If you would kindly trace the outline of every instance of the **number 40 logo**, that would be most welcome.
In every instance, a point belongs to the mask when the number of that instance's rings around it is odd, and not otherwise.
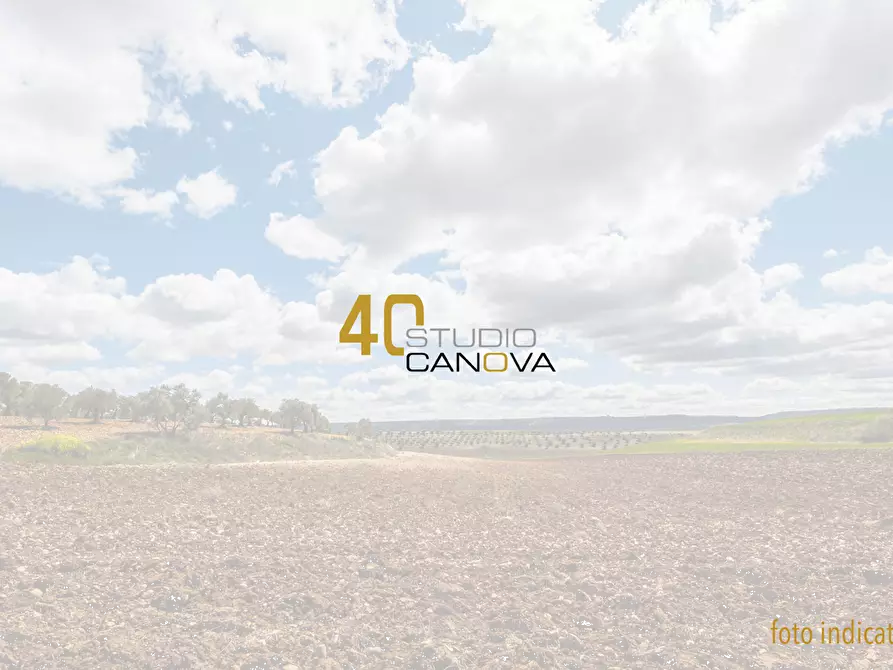
[[[361,354],[365,356],[371,355],[371,345],[379,341],[378,334],[372,332],[372,315],[371,294],[363,294],[358,296],[342,326],[339,333],[339,342],[347,344],[360,344]],[[395,346],[392,337],[392,316],[393,308],[397,305],[409,305],[415,307],[415,318],[416,326],[424,326],[424,306],[420,296],[413,294],[392,294],[387,297],[384,307],[384,345],[387,352],[393,356],[404,356],[404,348]],[[358,319],[360,323],[360,333],[351,333]]]

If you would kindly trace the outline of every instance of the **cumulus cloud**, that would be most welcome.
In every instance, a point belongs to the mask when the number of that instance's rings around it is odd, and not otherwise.
[[[96,268],[91,260],[76,256],[71,262],[53,271],[42,274],[28,272],[16,273],[0,267],[0,337],[28,340],[63,341],[113,336],[118,323],[115,319],[120,302],[126,291],[126,283],[123,278],[107,276]]]
[[[816,313],[804,327],[812,339],[791,350],[785,365],[779,368],[778,359],[755,350],[743,358],[737,350],[725,362],[731,369],[740,364],[761,378],[739,390],[720,390],[703,381],[669,381],[656,384],[629,382],[569,384],[556,375],[502,377],[410,374],[398,363],[349,371],[334,383],[309,373],[294,378],[280,366],[287,364],[369,363],[352,347],[336,347],[338,325],[322,320],[317,305],[282,301],[251,276],[222,270],[211,276],[188,274],[162,276],[135,294],[98,259],[77,258],[68,264],[45,274],[0,272],[0,366],[20,378],[55,383],[75,392],[91,383],[129,393],[159,382],[187,383],[209,395],[219,391],[257,396],[266,406],[275,406],[279,398],[294,395],[311,398],[333,419],[355,420],[360,412],[378,419],[554,415],[672,413],[697,411],[759,413],[779,407],[769,387],[784,395],[787,409],[832,405],[874,405],[893,400],[893,340],[893,307],[880,302],[867,306],[838,305]],[[203,358],[255,361],[254,371],[238,365],[206,371],[166,373],[167,366]],[[134,364],[102,368],[99,342],[118,341]],[[559,370],[583,367],[582,359],[556,357]],[[61,363],[80,363],[78,370],[52,369]],[[808,376],[797,380],[795,366]],[[781,304],[777,316],[780,320],[787,310]],[[780,323],[790,329],[791,319]]]
[[[172,216],[172,208],[179,203],[178,193],[171,191],[156,192],[149,189],[122,188],[110,190],[109,195],[119,198],[120,207],[123,212],[130,214],[153,214],[160,218],[167,219]]]
[[[758,270],[759,252],[772,225],[764,213],[779,197],[807,192],[826,173],[825,150],[880,128],[893,105],[893,61],[880,59],[893,35],[893,6],[885,0],[811,2],[807,0],[754,0],[717,20],[708,2],[669,0],[647,3],[631,14],[617,38],[598,27],[596,3],[580,0],[535,3],[504,0],[465,0],[461,28],[493,34],[483,51],[457,62],[431,48],[413,64],[411,95],[381,114],[372,133],[347,126],[316,158],[313,185],[319,216],[271,214],[265,238],[293,258],[329,262],[310,279],[318,291],[314,302],[285,302],[252,277],[223,269],[210,276],[184,273],[162,277],[136,292],[84,258],[45,275],[0,271],[0,338],[34,361],[93,355],[99,339],[120,341],[135,360],[175,364],[206,355],[267,365],[359,361],[356,347],[336,347],[338,329],[358,293],[372,293],[374,326],[381,333],[382,302],[389,293],[417,293],[425,298],[427,325],[536,327],[546,341],[580,353],[614,356],[635,372],[658,372],[682,381],[657,385],[619,383],[582,388],[555,378],[453,379],[374,368],[313,389],[335,416],[375,407],[379,417],[554,413],[643,413],[758,408],[771,401],[771,387],[798,402],[891,397],[883,375],[893,376],[893,305],[876,295],[889,292],[891,258],[877,248],[862,261],[822,277],[822,287],[838,295],[873,294],[869,302],[799,302],[789,289],[804,273],[793,261]],[[136,54],[144,44],[157,44],[161,71],[175,80],[182,98],[205,87],[248,110],[260,109],[265,86],[329,106],[353,104],[407,56],[389,4],[358,3],[353,11],[308,3],[276,15],[262,3],[240,6],[120,5],[98,15],[63,7],[42,23],[49,0],[0,10],[0,52],[15,67],[0,77],[0,159],[0,181],[19,188],[57,191],[92,205],[117,196],[124,207],[165,213],[169,195],[119,190],[139,166],[136,153],[117,139],[130,128],[155,122],[185,129],[181,103],[162,104]],[[236,189],[214,170],[177,184],[189,211],[208,218],[236,201]],[[207,387],[262,389],[270,396],[288,385],[260,374],[249,379],[215,375]],[[743,393],[721,393],[700,378],[752,381]],[[395,329],[413,325],[410,310],[400,310]],[[39,104],[45,90],[55,91],[58,105]],[[113,30],[87,32],[100,19]],[[409,270],[417,262],[437,271]]]
[[[893,384],[886,380],[844,383],[847,392],[841,395],[833,377],[819,377],[815,384],[794,382],[780,384],[773,378],[735,390],[720,391],[709,384],[699,382],[650,384],[627,382],[586,385],[564,382],[554,378],[524,381],[515,379],[484,384],[464,377],[441,379],[426,375],[407,375],[376,369],[369,372],[372,384],[360,373],[345,375],[338,384],[314,389],[313,397],[334,421],[354,421],[369,414],[377,420],[468,418],[483,419],[498,417],[527,418],[533,416],[625,416],[687,413],[759,415],[778,411],[780,396],[786,409],[812,409],[831,406],[866,407],[893,403]]]
[[[768,292],[776,290],[787,286],[803,278],[803,274],[801,268],[795,263],[785,263],[770,268],[762,273],[763,289]]]
[[[336,261],[345,255],[345,247],[335,238],[321,231],[313,220],[298,215],[288,218],[280,213],[272,213],[265,233],[266,239],[278,247],[286,254],[301,259],[316,259]]]
[[[186,210],[198,217],[204,219],[212,218],[228,207],[235,203],[237,196],[237,188],[218,173],[219,167],[201,174],[193,179],[184,177],[179,180],[176,187],[177,192],[184,194],[187,200]]]
[[[57,384],[70,393],[76,393],[90,386],[106,389],[113,389],[120,393],[131,394],[142,391],[152,385],[161,383],[164,379],[164,368],[158,365],[132,366],[113,366],[107,367],[88,365],[76,370],[66,369],[54,369],[29,362],[20,361],[4,369],[16,378],[37,383]]]
[[[99,349],[84,342],[64,342],[16,340],[16,338],[0,338],[0,365],[4,371],[24,364],[47,365],[62,365],[74,363],[82,363],[99,360],[101,356]]]
[[[145,320],[139,331],[129,338],[136,344],[130,352],[133,357],[153,361],[182,362],[201,356],[232,359],[242,355],[252,356],[261,365],[282,365],[298,361],[333,363],[359,360],[359,352],[337,345],[337,326],[320,321],[315,305],[297,302],[283,302],[249,275],[239,275],[229,270],[219,270],[211,278],[194,274],[172,275],[159,278],[130,300],[128,306],[134,319]]]
[[[161,106],[156,120],[159,125],[174,130],[181,135],[192,129],[192,122],[189,116],[184,110],[180,99],[176,98],[170,102]]]
[[[584,369],[589,367],[589,363],[583,359],[572,357],[565,357],[561,358],[557,358],[553,363],[557,370],[563,371]]]
[[[395,1],[344,0],[332,3],[228,2],[217,0],[134,2],[73,4],[54,0],[5,3],[0,10],[0,57],[5,64],[0,79],[0,183],[28,191],[47,191],[75,198],[85,205],[98,206],[103,192],[133,177],[140,163],[136,151],[123,138],[130,129],[156,123],[184,133],[192,126],[178,99],[166,100],[160,82],[171,83],[186,96],[208,89],[248,110],[262,110],[261,90],[281,91],[307,103],[336,107],[356,104],[406,62],[409,49],[397,31]]]
[[[637,370],[680,368],[743,373],[772,365],[802,370],[810,361],[844,370],[852,348],[869,336],[852,326],[886,318],[887,306],[805,308],[782,290],[803,275],[793,263],[757,272],[752,262],[771,224],[761,215],[780,196],[805,192],[826,173],[825,148],[876,130],[893,104],[893,63],[875,64],[893,32],[893,5],[877,0],[864,3],[752,2],[716,21],[708,1],[646,3],[631,15],[617,39],[598,27],[591,2],[572,0],[544,5],[493,0],[467,0],[463,28],[492,30],[491,44],[480,53],[458,62],[434,51],[414,63],[412,91],[407,102],[388,108],[371,134],[348,127],[317,156],[314,192],[323,209],[314,228],[354,249],[337,268],[321,278],[319,304],[333,317],[344,314],[357,294],[410,284],[422,295],[435,295],[461,317],[555,330],[567,344],[617,355]],[[400,269],[412,259],[439,254],[453,278],[409,276]]]
[[[821,280],[823,286],[837,293],[845,295],[853,295],[865,293],[893,294],[893,256],[889,255],[881,247],[874,247],[866,252],[862,262],[850,264],[836,271],[824,275]]]
[[[185,362],[198,357],[233,359],[244,355],[262,365],[281,365],[302,361],[317,363],[342,363],[361,360],[355,349],[338,345],[338,326],[320,319],[315,304],[282,301],[258,283],[255,277],[221,269],[211,277],[194,274],[166,275],[155,280],[138,293],[129,292],[124,280],[101,268],[98,261],[77,257],[66,265],[45,274],[17,273],[0,268],[0,347],[19,360],[37,363],[53,360],[97,360],[98,341],[114,341],[123,346],[128,356],[145,364]]]

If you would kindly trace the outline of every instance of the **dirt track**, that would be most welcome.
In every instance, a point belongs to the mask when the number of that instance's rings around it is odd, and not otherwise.
[[[771,646],[769,624],[776,616],[789,625],[846,624],[853,617],[867,625],[893,624],[893,450],[625,457],[515,463],[420,457],[367,461],[268,465],[92,468],[1,465],[0,483],[0,667],[43,668],[488,668],[881,668],[893,666],[893,646]]]

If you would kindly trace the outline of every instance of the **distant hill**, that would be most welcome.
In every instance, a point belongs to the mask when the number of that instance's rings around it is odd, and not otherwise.
[[[439,420],[373,421],[374,428],[379,431],[441,431],[486,430],[498,431],[517,430],[552,432],[611,431],[700,431],[722,426],[739,425],[778,419],[789,419],[819,415],[866,413],[884,412],[888,410],[874,408],[833,409],[781,412],[758,417],[745,417],[730,415],[669,415],[618,417],[610,416],[582,417],[550,417],[507,419],[447,419]],[[332,423],[332,432],[345,432],[347,423]]]
[[[699,434],[698,439],[725,441],[749,441],[753,442],[770,441],[832,443],[843,442],[861,442],[871,434],[884,435],[883,439],[872,441],[888,441],[890,437],[888,425],[893,414],[890,409],[860,409],[856,410],[836,410],[808,414],[800,413],[786,413],[778,414],[756,421],[712,427]]]

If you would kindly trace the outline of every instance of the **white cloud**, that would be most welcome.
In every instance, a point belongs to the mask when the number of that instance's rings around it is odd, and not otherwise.
[[[117,318],[122,297],[126,291],[126,283],[122,278],[108,277],[97,269],[90,260],[76,256],[70,263],[46,274],[28,273],[16,273],[0,267],[0,337],[35,342],[77,342],[100,337],[113,337],[120,322]]]
[[[224,120],[222,123],[223,128],[228,132],[232,130],[233,128],[233,124],[232,122],[228,120]]]
[[[358,352],[337,346],[337,326],[320,322],[315,305],[292,302],[284,303],[258,284],[252,275],[239,276],[229,270],[219,270],[212,278],[191,274],[163,276],[144,289],[131,305],[133,313],[147,322],[130,339],[136,343],[130,355],[146,360],[184,362],[198,356],[233,358],[240,355],[251,355],[261,364],[278,365],[299,361],[340,362],[359,359]]]
[[[335,261],[344,256],[346,252],[344,246],[333,237],[319,230],[314,221],[299,215],[287,218],[282,213],[272,213],[265,234],[267,240],[279,247],[282,251],[291,256],[302,259],[317,259]]]
[[[558,358],[553,361],[553,364],[557,371],[563,371],[584,369],[589,367],[589,363],[583,359],[572,357],[566,357],[564,358]]]
[[[107,367],[87,366],[77,370],[56,370],[44,367],[41,365],[21,362],[13,365],[5,370],[18,379],[41,383],[57,384],[70,393],[76,393],[83,389],[91,386],[107,389],[113,389],[122,394],[131,394],[146,390],[150,385],[161,383],[164,368],[156,365]]]
[[[211,397],[218,393],[232,393],[238,389],[236,382],[236,374],[225,370],[216,369],[206,373],[178,373],[165,377],[163,383],[170,385],[183,384],[190,388],[197,389],[205,397]]]
[[[188,383],[209,395],[220,390],[236,394],[254,394],[267,406],[275,406],[279,398],[296,395],[314,400],[332,419],[357,419],[359,412],[379,420],[399,418],[668,413],[686,412],[757,413],[774,410],[837,405],[855,406],[893,403],[893,306],[882,303],[831,306],[806,315],[809,320],[800,326],[803,338],[780,366],[778,358],[754,352],[742,358],[739,351],[725,361],[730,369],[743,364],[752,375],[746,385],[722,391],[701,381],[570,384],[551,374],[523,377],[410,375],[398,363],[352,371],[333,384],[311,374],[294,379],[277,366],[288,364],[371,363],[351,347],[335,346],[339,324],[320,319],[321,306],[280,300],[251,276],[222,269],[210,277],[188,274],[162,276],[137,294],[128,292],[124,281],[100,269],[105,261],[98,257],[92,261],[81,258],[46,274],[0,272],[0,367],[23,379],[55,382],[72,391],[93,384],[129,393],[163,381]],[[164,367],[210,356],[219,359],[249,357],[257,366],[253,373],[237,365],[206,372],[183,370],[169,373]],[[100,342],[119,342],[135,364],[122,367],[87,365],[76,370],[51,370],[62,363],[100,363]],[[790,313],[783,301],[775,315],[781,332],[797,327],[803,313]],[[572,357],[555,359],[558,370],[582,368],[586,362]]]
[[[278,186],[284,176],[294,177],[296,175],[296,171],[294,167],[294,160],[288,160],[275,166],[268,179],[268,183],[274,186]]]
[[[393,365],[386,365],[366,370],[349,373],[341,377],[339,385],[346,388],[359,386],[366,387],[373,385],[376,389],[388,384],[408,380],[413,378],[404,368]]]
[[[825,149],[876,129],[893,103],[893,61],[878,58],[893,37],[893,5],[885,1],[766,0],[743,3],[729,20],[712,25],[708,2],[668,0],[647,4],[632,15],[619,39],[601,30],[591,16],[595,3],[579,0],[544,3],[466,0],[463,27],[492,30],[493,40],[481,53],[457,63],[431,50],[414,64],[412,95],[383,113],[371,134],[347,127],[317,157],[313,190],[323,212],[315,219],[271,213],[265,237],[291,257],[329,261],[332,266],[310,278],[319,291],[315,303],[282,301],[250,276],[223,269],[212,275],[165,275],[134,293],[97,263],[81,259],[46,275],[0,271],[0,342],[26,363],[96,356],[100,341],[117,341],[136,360],[176,364],[207,355],[263,366],[361,361],[355,347],[336,347],[337,331],[357,293],[373,293],[378,331],[383,297],[394,292],[422,294],[431,325],[510,325],[534,328],[578,354],[614,355],[636,372],[654,371],[685,380],[661,385],[608,384],[587,388],[553,379],[437,379],[389,369],[360,372],[313,392],[337,416],[367,409],[381,417],[563,413],[700,411],[778,403],[766,389],[794,389],[790,403],[892,397],[884,375],[893,376],[893,304],[883,301],[802,305],[785,289],[803,276],[793,262],[758,271],[754,265],[771,223],[760,217],[781,196],[803,192],[825,173]],[[28,3],[0,8],[0,55],[14,67],[0,74],[0,181],[20,188],[53,190],[98,206],[105,197],[120,197],[124,208],[165,211],[170,196],[121,187],[140,168],[137,154],[120,140],[130,128],[159,123],[186,128],[179,97],[165,107],[136,55],[152,43],[181,97],[206,87],[248,110],[259,109],[264,86],[329,106],[354,103],[379,79],[366,65],[382,59],[385,72],[406,58],[389,6],[358,2],[355,12],[306,3],[276,15],[263,4],[211,6],[127,3],[102,11],[62,6],[45,21]],[[892,258],[877,248],[863,261],[821,278],[825,288],[843,295],[889,292]],[[176,185],[191,212],[208,218],[236,201],[236,189],[214,170]],[[285,386],[259,372],[249,379],[231,373],[189,377],[195,383],[276,393]],[[741,396],[690,379],[719,373],[724,387],[734,374],[749,385]],[[404,270],[426,253],[438,259],[440,272],[428,275]],[[232,49],[244,37],[259,49]],[[79,30],[101,20],[108,30]]]
[[[356,104],[406,62],[409,51],[397,31],[394,1],[341,0],[329,3],[233,2],[218,0],[136,2],[132,0],[75,5],[57,0],[5,3],[0,10],[0,58],[5,63],[0,79],[0,183],[27,191],[47,191],[74,198],[85,205],[98,206],[103,192],[133,177],[139,166],[137,154],[124,138],[129,130],[155,122],[184,133],[191,125],[178,100],[166,104],[161,79],[188,96],[207,89],[248,110],[262,109],[261,90],[281,91],[307,103],[336,107]]]
[[[129,214],[153,214],[161,218],[171,218],[173,206],[179,203],[179,196],[173,191],[154,192],[148,189],[122,188],[112,189],[108,194],[120,199],[120,206],[122,211]]]
[[[841,254],[835,249],[827,249],[823,254],[823,258],[828,259],[832,259],[837,257]]]
[[[316,279],[323,288],[319,301],[332,318],[344,314],[358,292],[386,295],[385,288],[411,282],[421,295],[453,294],[439,300],[462,318],[482,318],[508,325],[554,329],[567,344],[617,355],[636,369],[698,369],[741,373],[783,364],[802,371],[810,363],[844,372],[853,347],[883,331],[860,332],[853,323],[887,322],[888,306],[804,308],[781,288],[802,277],[799,267],[785,263],[761,274],[751,265],[770,222],[758,218],[779,196],[807,191],[825,172],[824,148],[879,128],[884,112],[893,107],[893,62],[872,66],[893,34],[893,4],[872,0],[857,8],[849,2],[749,2],[722,23],[712,23],[709,2],[666,2],[645,5],[631,17],[621,38],[613,38],[594,23],[591,2],[571,0],[544,5],[491,0],[467,0],[464,26],[493,29],[492,44],[474,57],[456,63],[436,51],[413,64],[414,87],[407,103],[389,107],[371,134],[347,128],[319,155],[313,183],[322,211],[315,228],[354,250],[335,271]],[[422,254],[439,254],[466,286],[397,273],[398,267]]]
[[[770,292],[785,287],[803,278],[803,274],[801,268],[795,263],[785,263],[768,268],[762,275],[763,291]]]
[[[260,285],[253,276],[222,269],[210,277],[194,274],[166,275],[153,281],[138,294],[128,293],[125,281],[101,269],[101,259],[90,260],[78,257],[66,265],[46,274],[16,273],[0,267],[0,346],[21,361],[95,360],[99,340],[118,342],[130,358],[147,363],[181,363],[200,356],[231,360],[244,354],[262,365],[282,365],[299,361],[322,363],[347,363],[362,360],[355,348],[338,345],[338,326],[320,319],[316,305],[300,302],[284,302]]]
[[[37,364],[42,365],[53,364],[60,365],[99,360],[102,353],[95,347],[83,342],[19,341],[12,339],[0,338],[0,365],[4,371],[23,364]]]
[[[161,107],[156,122],[160,125],[174,130],[181,135],[192,129],[192,122],[187,113],[183,110],[181,100],[178,98]]]
[[[187,200],[186,209],[195,216],[205,219],[211,218],[236,202],[237,194],[237,188],[220,175],[217,167],[215,169],[201,174],[193,180],[183,176],[177,184],[176,190],[186,196]]]
[[[849,265],[838,270],[824,275],[821,280],[823,286],[839,294],[850,295],[865,293],[893,294],[893,256],[889,255],[880,247],[874,247],[866,252],[862,262]]]
[[[824,378],[814,383],[796,383],[786,389],[758,390],[752,387],[743,392],[722,392],[706,384],[642,384],[634,383],[583,385],[554,381],[507,381],[485,386],[465,379],[438,380],[420,375],[400,383],[383,386],[353,387],[316,390],[313,397],[327,415],[338,421],[354,421],[365,415],[377,420],[465,418],[526,418],[534,416],[626,416],[688,413],[760,415],[781,410],[813,409],[827,407],[862,407],[893,405],[893,387],[888,380],[835,384],[834,378]]]

